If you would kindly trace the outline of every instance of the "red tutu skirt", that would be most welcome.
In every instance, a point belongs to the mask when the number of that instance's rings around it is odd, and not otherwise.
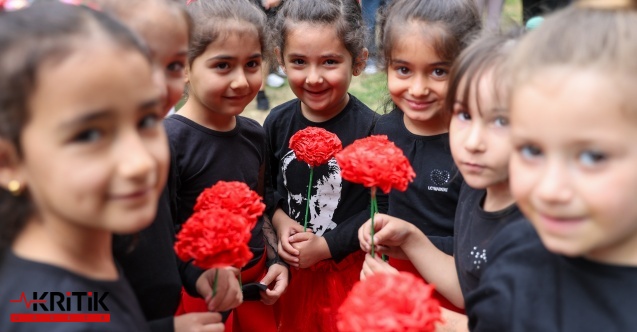
[[[287,290],[279,300],[280,318],[279,332],[293,331],[316,332],[336,332],[336,318],[338,309],[355,283],[359,280],[365,253],[359,251],[349,255],[339,263],[329,260],[322,261],[309,268],[303,269],[291,268],[291,279]]]
[[[249,332],[253,331],[276,332],[278,323],[276,319],[275,312],[278,302],[271,306],[265,304],[260,301],[245,301],[238,307],[234,309],[226,321],[225,328],[225,332]],[[193,312],[206,312],[207,308],[204,300],[200,298],[191,296],[182,288],[182,293],[181,304],[176,315]],[[267,271],[265,267],[266,255],[264,254],[256,265],[248,269],[241,272],[242,283],[259,282],[265,275]]]
[[[400,271],[409,272],[423,279],[424,280],[419,272],[412,263],[408,260],[404,260],[393,258],[389,259],[389,264],[395,268]],[[464,309],[459,308],[454,305],[441,294],[434,290],[433,297],[437,299],[442,307],[454,311],[458,313],[465,314]]]

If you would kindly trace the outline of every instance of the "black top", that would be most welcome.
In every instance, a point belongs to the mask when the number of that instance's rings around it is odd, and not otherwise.
[[[176,189],[177,201],[177,223],[181,224],[191,216],[197,198],[203,190],[212,186],[219,181],[238,181],[246,183],[251,189],[263,195],[258,189],[260,168],[265,166],[265,133],[263,127],[255,121],[241,116],[236,116],[236,125],[233,130],[226,132],[212,130],[178,114],[174,114],[165,120],[165,124],[170,144],[175,152],[177,179]],[[264,219],[260,218],[253,230],[249,246],[254,255],[251,261],[246,265],[246,269],[256,264],[264,253],[264,242],[262,228]]]
[[[269,164],[266,170],[266,187],[269,195],[268,208],[271,214],[279,206],[293,219],[303,225],[304,220],[310,167],[305,163],[297,160],[295,155],[289,147],[289,140],[296,132],[309,126],[320,127],[337,135],[345,148],[356,139],[370,136],[378,115],[352,95],[344,110],[330,120],[320,123],[311,122],[302,115],[299,98],[292,100],[274,108],[267,117],[264,124],[268,140]],[[370,216],[370,191],[361,185],[342,180],[340,168],[333,157],[328,163],[314,168],[311,206],[307,224],[318,236],[324,236],[333,259],[339,261],[360,248],[357,236],[358,229]]]
[[[459,281],[463,296],[466,297],[467,293],[477,287],[487,262],[491,255],[487,250],[494,237],[503,227],[512,222],[524,218],[515,203],[502,210],[494,212],[487,212],[482,209],[486,195],[486,190],[476,190],[463,183],[461,191],[459,203],[457,208],[454,241],[454,257]]]
[[[6,251],[0,271],[0,331],[44,331],[48,332],[91,331],[149,331],[148,327],[135,296],[129,285],[124,278],[120,278],[116,281],[106,281],[90,279],[55,266],[23,259],[18,257],[10,251]],[[110,314],[110,322],[98,323],[75,322],[71,323],[17,323],[11,321],[11,314],[74,314],[72,313],[93,314]],[[33,300],[44,300],[46,303],[34,303]]]
[[[419,228],[432,242],[440,250],[450,255],[453,253],[454,220],[461,186],[463,180],[455,165],[451,155],[448,133],[438,135],[424,136],[413,134],[406,128],[403,118],[403,113],[399,108],[379,118],[373,133],[385,135],[401,149],[410,162],[416,174],[414,182],[410,183],[406,191],[392,190],[388,196],[388,214],[410,222]]]
[[[569,258],[548,252],[543,246],[537,234],[529,222],[522,220],[508,225],[497,235],[489,249],[491,261],[483,275],[479,287],[466,298],[466,309],[472,331],[537,331],[548,332],[559,331],[594,332],[603,331],[616,332],[635,331],[637,326],[637,316],[634,311],[637,306],[637,267],[610,265],[593,262],[582,258]]]

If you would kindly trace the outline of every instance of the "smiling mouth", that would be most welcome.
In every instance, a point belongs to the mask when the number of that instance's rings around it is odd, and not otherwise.
[[[408,99],[405,99],[406,103],[407,102],[411,109],[418,110],[423,110],[428,108],[437,102],[435,100],[431,101],[416,101]]]
[[[327,89],[319,91],[311,91],[306,89],[305,91],[310,95],[312,95],[316,96],[321,95],[327,92],[330,89]]]

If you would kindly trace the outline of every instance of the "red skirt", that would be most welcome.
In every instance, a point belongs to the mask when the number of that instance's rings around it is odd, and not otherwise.
[[[359,280],[365,253],[359,251],[349,255],[338,264],[331,260],[322,261],[309,268],[303,269],[291,268],[291,280],[286,292],[279,300],[280,318],[279,332],[292,331],[317,332],[336,332],[336,318],[338,309],[355,283]]]
[[[246,301],[232,311],[225,324],[225,331],[244,332],[254,331],[273,332],[277,332],[277,321],[275,315],[276,302],[273,306],[266,305],[260,301]],[[191,296],[182,288],[182,293],[181,304],[176,315],[193,312],[208,312],[205,301],[201,298]],[[265,275],[267,271],[265,267],[266,255],[264,254],[256,265],[248,269],[241,272],[242,283],[259,282]]]
[[[395,268],[400,271],[409,272],[423,279],[424,279],[419,272],[412,263],[408,260],[404,260],[393,258],[389,259],[389,264]],[[465,315],[464,309],[459,308],[454,305],[441,294],[434,290],[433,297],[437,299],[442,307]]]

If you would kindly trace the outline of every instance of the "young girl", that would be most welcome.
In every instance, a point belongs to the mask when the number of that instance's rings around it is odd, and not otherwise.
[[[247,0],[198,0],[190,3],[187,8],[193,19],[194,31],[187,56],[186,75],[188,99],[178,113],[166,119],[165,123],[171,145],[176,154],[177,190],[177,222],[182,223],[191,215],[197,198],[202,191],[221,180],[244,182],[263,195],[263,170],[265,166],[265,131],[256,121],[240,116],[245,107],[254,99],[261,85],[261,65],[266,44],[265,33],[265,14]],[[261,301],[249,301],[234,311],[233,330],[260,331],[276,330],[273,310],[271,306],[287,287],[288,271],[286,266],[279,264],[273,239],[265,254],[264,231],[270,230],[270,237],[277,236],[260,221],[253,230],[250,244],[254,257],[243,270],[242,277],[244,283],[260,282],[271,287],[261,293]],[[184,307],[185,312],[206,311],[202,301],[197,301],[185,294]]]
[[[336,310],[355,281],[363,258],[359,253],[356,230],[369,215],[370,192],[363,187],[342,180],[339,168],[334,158],[325,165],[315,167],[312,195],[316,201],[307,224],[311,232],[303,232],[304,215],[309,173],[308,165],[297,160],[289,145],[290,136],[309,126],[321,127],[337,135],[345,147],[357,139],[370,135],[376,118],[375,113],[347,92],[352,76],[361,74],[368,53],[364,47],[365,35],[360,6],[356,0],[328,0],[296,1],[285,1],[277,15],[273,29],[276,40],[275,51],[280,64],[286,72],[291,89],[298,98],[274,108],[265,121],[269,150],[269,193],[273,196],[269,206],[273,215],[272,220],[278,234],[281,257],[294,268],[292,282],[281,301],[281,331],[336,331],[335,316]]]
[[[0,269],[0,311],[3,315],[0,325],[2,331],[48,331],[127,330],[144,331],[148,328],[134,294],[114,262],[111,249],[113,233],[130,234],[147,227],[156,215],[158,198],[165,183],[169,163],[166,137],[161,124],[161,97],[152,77],[152,67],[145,50],[128,30],[107,16],[84,7],[78,7],[52,2],[0,15],[0,197],[0,214],[2,218],[2,265]],[[79,322],[62,323],[70,318]]]
[[[414,223],[431,241],[438,249],[449,255],[453,252],[454,217],[462,180],[455,167],[449,148],[449,113],[443,109],[447,91],[450,67],[460,52],[480,28],[480,17],[472,0],[436,1],[397,0],[390,4],[381,22],[380,45],[388,80],[387,84],[395,110],[381,117],[373,133],[385,135],[404,151],[418,176],[405,192],[392,191],[388,198],[388,214]],[[408,261],[394,259],[389,262],[400,270],[415,271]]]
[[[508,166],[511,149],[509,140],[508,115],[503,102],[503,68],[501,64],[510,53],[515,43],[514,39],[501,36],[488,36],[476,41],[463,52],[451,71],[449,92],[446,105],[453,114],[450,125],[450,145],[453,158],[465,181],[462,188],[455,219],[453,256],[448,255],[436,248],[430,240],[413,224],[394,217],[382,215],[375,219],[375,242],[380,253],[386,253],[390,256],[409,259],[428,282],[435,284],[438,291],[458,307],[464,308],[464,298],[471,290],[476,288],[486,264],[491,258],[486,248],[494,236],[507,224],[523,218],[509,190]],[[359,231],[362,249],[369,251],[371,240],[370,231],[371,223],[367,222]],[[386,269],[379,260],[368,256],[362,272],[363,277],[379,268]],[[447,322],[462,321],[467,319],[448,312]]]
[[[209,300],[209,310],[221,311],[233,308],[240,304],[241,292],[233,270],[219,269],[216,297],[211,297],[216,269],[212,269],[205,272],[177,258],[174,249],[174,209],[171,204],[174,200],[174,176],[172,171],[166,186],[161,194],[155,221],[146,229],[132,237],[116,236],[113,243],[115,257],[136,294],[146,318],[149,322],[152,331],[182,331],[218,322],[212,313],[195,313],[174,317],[180,304],[182,285],[190,294]],[[138,0],[134,2],[124,2],[117,0],[100,0],[95,2],[101,10],[114,15],[138,34],[145,42],[150,52],[155,74],[155,80],[162,90],[162,115],[166,114],[180,98],[184,88],[184,68],[188,46],[190,18],[186,11],[184,5],[172,0]]]
[[[472,329],[481,331],[633,331],[637,325],[634,309],[637,305],[637,209],[635,202],[637,191],[637,110],[634,100],[634,88],[637,83],[637,66],[634,60],[637,53],[637,1],[586,1],[566,9],[549,17],[521,43],[512,58],[511,131],[514,149],[510,167],[512,193],[539,236],[541,243],[529,223],[521,223],[507,227],[494,243],[493,262],[483,276],[480,287],[467,300]]]

